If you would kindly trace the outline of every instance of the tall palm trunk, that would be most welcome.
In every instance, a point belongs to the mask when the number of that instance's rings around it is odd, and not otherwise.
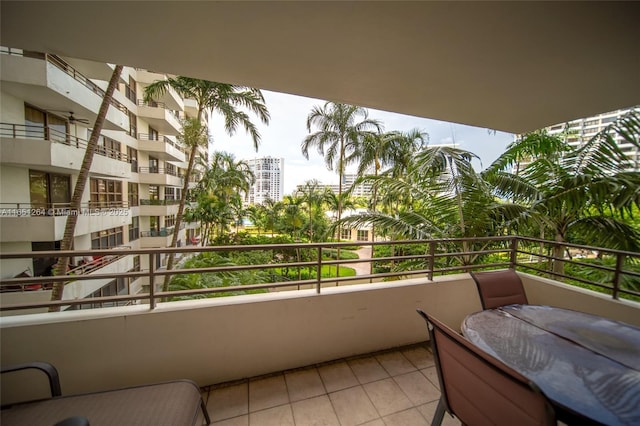
[[[196,145],[191,147],[187,169],[184,176],[184,182],[179,205],[177,213],[170,247],[176,247],[179,235],[180,227],[182,224],[183,213],[185,207],[190,178],[193,168],[195,162],[195,158],[199,147]],[[173,269],[175,258],[175,253],[171,252],[168,257],[166,270],[169,271]],[[166,293],[169,289],[169,284],[171,279],[171,275],[165,275],[163,283],[162,291]],[[198,116],[200,119],[200,114]]]
[[[60,250],[64,251],[72,249],[75,230],[79,215],[81,211],[81,201],[88,179],[93,157],[103,126],[106,115],[112,100],[114,91],[120,77],[123,67],[122,65],[116,65],[113,72],[106,91],[90,136],[74,189],[70,204],[70,212],[67,218]],[[54,275],[58,276],[67,274],[66,273],[69,262],[69,257],[59,257],[54,268]],[[64,287],[66,283],[62,282],[58,282],[53,285],[51,300],[54,301],[62,300]],[[56,312],[60,310],[60,306],[53,306],[49,308],[49,312]]]

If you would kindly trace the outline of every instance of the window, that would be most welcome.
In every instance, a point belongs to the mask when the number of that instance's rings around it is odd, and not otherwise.
[[[369,230],[357,230],[357,241],[368,241]]]
[[[136,216],[132,218],[132,222],[129,226],[128,233],[129,231],[129,241],[134,241],[138,239],[139,239],[140,235],[139,224],[139,218],[140,217]],[[138,259],[139,261],[139,256]]]
[[[129,135],[135,138],[137,137],[137,117],[133,112],[129,111],[128,110],[130,128],[129,133]]]
[[[35,107],[25,104],[25,114],[26,136],[28,137],[49,140],[66,143],[69,143],[68,137],[69,129],[69,125],[66,119],[39,109]]]
[[[351,238],[351,230],[349,229],[341,229],[341,234],[340,238],[343,240],[350,240]]]
[[[111,248],[116,247],[123,244],[123,227],[119,227],[106,230],[91,233],[91,249],[107,249]]]
[[[94,208],[121,207],[123,198],[122,193],[122,182],[113,180],[103,179],[91,178],[90,183],[90,206]]]
[[[155,140],[157,141],[159,137],[159,135],[158,131],[153,128],[150,126],[149,125],[148,132],[148,140]]]
[[[137,157],[138,152],[135,148],[127,147],[127,151],[128,161],[131,165],[131,171],[135,173],[139,172],[138,171],[138,155]]]
[[[30,201],[33,208],[68,207],[71,197],[70,180],[70,176],[66,175],[61,175],[32,170],[29,170],[30,186]]]
[[[129,83],[125,85],[125,95],[129,100],[135,104],[136,102],[137,104],[136,82],[130,75],[129,77]]]
[[[150,230],[152,234],[152,236],[154,236],[158,234],[160,230],[160,220],[159,216],[151,216],[149,217],[150,221]]]
[[[165,227],[168,228],[172,227],[175,225],[176,219],[176,215],[168,215],[170,216],[165,216]]]
[[[174,187],[165,187],[165,200],[178,200],[179,189]]]
[[[149,156],[149,173],[159,173],[159,162],[157,158]]]
[[[149,185],[149,198],[152,200],[158,200],[159,198],[159,191],[160,193],[159,186],[157,185]]]
[[[139,196],[138,185],[139,184],[135,183],[128,182],[128,202],[130,207],[133,206],[138,206],[139,204]]]
[[[176,170],[176,166],[170,163],[166,162],[165,163],[165,168],[166,174],[173,175],[171,176],[176,176],[177,174]]]

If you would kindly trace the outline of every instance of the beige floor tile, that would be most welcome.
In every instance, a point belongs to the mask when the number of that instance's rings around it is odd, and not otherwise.
[[[250,412],[258,411],[263,409],[270,408],[289,403],[289,400],[286,383],[283,375],[279,375],[263,379],[249,381],[249,408]]]
[[[317,368],[327,392],[329,393],[355,386],[359,385],[359,383],[348,364],[344,362],[327,365]]]
[[[417,408],[426,420],[430,423],[436,410],[438,401],[432,401],[432,402],[418,406]],[[445,413],[443,419],[442,426],[459,426],[462,424],[456,418],[451,416],[447,413]]]
[[[398,426],[423,426],[429,423],[426,420],[419,411],[415,408],[411,408],[411,409],[390,415],[383,418],[384,422],[389,425]]]
[[[378,419],[368,422],[362,424],[361,426],[385,426],[385,424],[383,420],[381,419]]]
[[[367,394],[373,403],[378,412],[382,416],[386,416],[390,414],[405,410],[412,406],[411,402],[392,378],[385,379],[363,385],[363,386]]]
[[[417,370],[415,366],[405,357],[402,353],[398,351],[387,353],[375,356],[379,362],[389,374],[389,375],[393,376],[406,373]]]
[[[338,426],[340,425],[329,399],[326,395],[316,397],[299,401],[291,404],[293,411],[294,418],[296,426]]]
[[[414,406],[419,405],[439,399],[440,395],[440,391],[419,371],[415,371],[407,374],[396,376],[393,378],[402,390],[412,402]]]
[[[295,426],[291,404],[287,404],[256,412],[249,413],[249,424],[255,426]]]
[[[311,368],[287,373],[285,373],[285,377],[290,401],[293,402],[325,394],[327,394],[316,368]]]
[[[249,424],[248,415],[244,415],[242,416],[241,416],[216,422],[212,422],[212,425],[217,426],[248,426]]]
[[[427,368],[421,370],[421,373],[438,389],[440,389],[438,374],[435,366]]]
[[[417,346],[412,348],[402,351],[402,354],[418,369],[423,369],[434,365],[434,361],[432,353],[423,346]]]
[[[360,386],[356,386],[336,392],[330,394],[329,397],[339,420],[342,426],[352,426],[359,425],[365,422],[379,418],[379,415],[363,388]]]
[[[207,408],[212,421],[227,419],[243,415],[248,413],[248,386],[246,382],[242,384],[215,389],[210,392]]]
[[[349,361],[348,364],[360,383],[363,384],[390,377],[386,371],[374,357],[368,357],[366,358],[361,358]]]

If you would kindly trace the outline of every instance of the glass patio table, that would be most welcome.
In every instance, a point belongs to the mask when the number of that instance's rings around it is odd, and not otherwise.
[[[462,325],[462,333],[473,343],[525,376],[538,386],[555,407],[559,419],[570,424],[598,424],[617,425],[640,424],[640,328],[624,323],[580,312],[547,306],[525,305],[510,305],[501,308],[473,313],[466,317]]]

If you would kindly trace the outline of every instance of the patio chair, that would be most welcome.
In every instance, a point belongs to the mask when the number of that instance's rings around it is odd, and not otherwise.
[[[181,380],[78,395],[62,396],[58,372],[50,363],[36,362],[1,368],[1,374],[30,369],[36,369],[45,373],[49,380],[51,398],[17,403],[2,407],[0,411],[0,422],[1,426],[24,425],[37,425],[78,426],[82,425],[101,426],[121,426],[126,425],[147,426],[194,426],[198,418],[198,411],[202,410],[206,423],[210,425],[210,418],[198,386],[190,380]]]
[[[510,269],[494,271],[471,272],[470,274],[477,286],[481,302],[483,309],[491,309],[512,304],[527,304],[528,302],[521,279],[515,270]]]
[[[431,425],[441,425],[445,411],[459,419],[465,425],[556,425],[555,412],[547,399],[531,381],[480,349],[449,327],[418,309],[417,311],[425,320],[427,324],[441,391],[441,395]]]

